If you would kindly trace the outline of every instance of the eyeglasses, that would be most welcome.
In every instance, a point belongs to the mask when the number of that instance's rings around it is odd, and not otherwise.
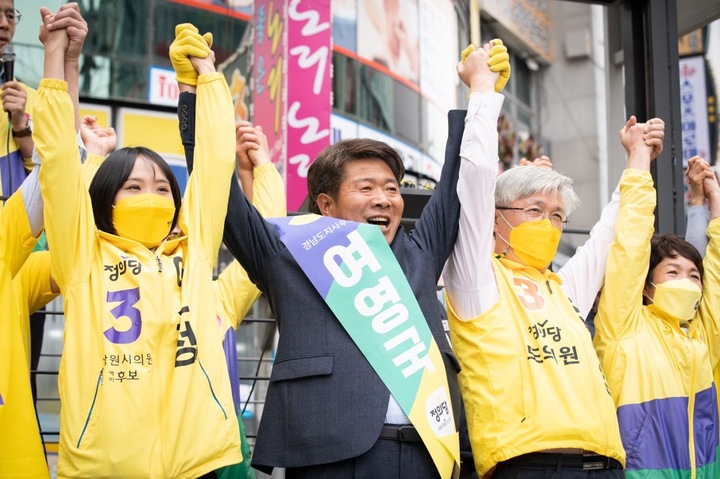
[[[525,208],[517,207],[498,207],[495,209],[502,210],[507,210],[524,211],[527,221],[535,221],[548,218],[553,226],[562,230],[567,226],[568,221],[561,213],[548,213],[537,207],[529,207]]]
[[[3,17],[7,20],[9,24],[16,25],[21,21],[22,15],[17,9],[7,9],[9,10],[0,11],[0,22]]]

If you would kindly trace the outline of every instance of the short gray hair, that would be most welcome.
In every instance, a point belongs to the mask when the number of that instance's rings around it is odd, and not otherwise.
[[[523,166],[513,168],[497,176],[495,191],[495,206],[508,206],[514,201],[524,199],[537,194],[553,193],[561,196],[564,210],[567,217],[579,207],[580,201],[572,186],[573,180],[551,169],[531,166]]]

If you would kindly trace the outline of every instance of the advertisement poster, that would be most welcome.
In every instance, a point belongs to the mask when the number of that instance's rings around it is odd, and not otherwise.
[[[419,64],[418,5],[416,0],[358,0],[357,43],[357,54],[364,59],[374,63],[394,76],[414,84],[419,84]]]

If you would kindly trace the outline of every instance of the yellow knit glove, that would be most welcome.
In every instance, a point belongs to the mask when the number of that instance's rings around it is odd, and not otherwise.
[[[491,71],[496,72],[500,72],[500,76],[496,82],[494,88],[496,92],[502,91],[509,79],[511,70],[507,49],[500,39],[492,39],[491,44],[490,57],[488,61]],[[461,52],[461,61],[464,61],[475,50],[475,46],[471,44]]]
[[[207,33],[201,36],[196,27],[188,23],[176,25],[175,33],[176,37],[169,49],[169,56],[176,74],[176,78],[178,82],[193,86],[197,85],[198,74],[190,61],[190,57],[205,58],[209,55],[212,44],[213,38],[211,33]]]
[[[495,84],[495,91],[498,92],[502,91],[506,85],[509,79],[511,73],[511,69],[509,61],[509,56],[507,52],[507,48],[500,39],[492,39],[491,44],[490,57],[488,63],[490,67],[491,71],[501,73]]]
[[[461,61],[464,62],[469,55],[474,51],[475,51],[475,46],[471,43],[469,46],[464,49],[461,53]]]

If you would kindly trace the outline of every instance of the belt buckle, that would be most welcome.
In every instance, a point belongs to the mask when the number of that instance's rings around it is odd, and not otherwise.
[[[408,441],[412,440],[412,438],[408,436],[406,436],[406,431],[407,431],[409,435],[411,432],[409,432],[415,428],[412,426],[407,425],[403,425],[398,428],[398,440],[401,441]]]
[[[582,470],[596,470],[607,469],[609,465],[609,461],[607,457],[602,456],[595,454],[583,454],[583,459]]]

